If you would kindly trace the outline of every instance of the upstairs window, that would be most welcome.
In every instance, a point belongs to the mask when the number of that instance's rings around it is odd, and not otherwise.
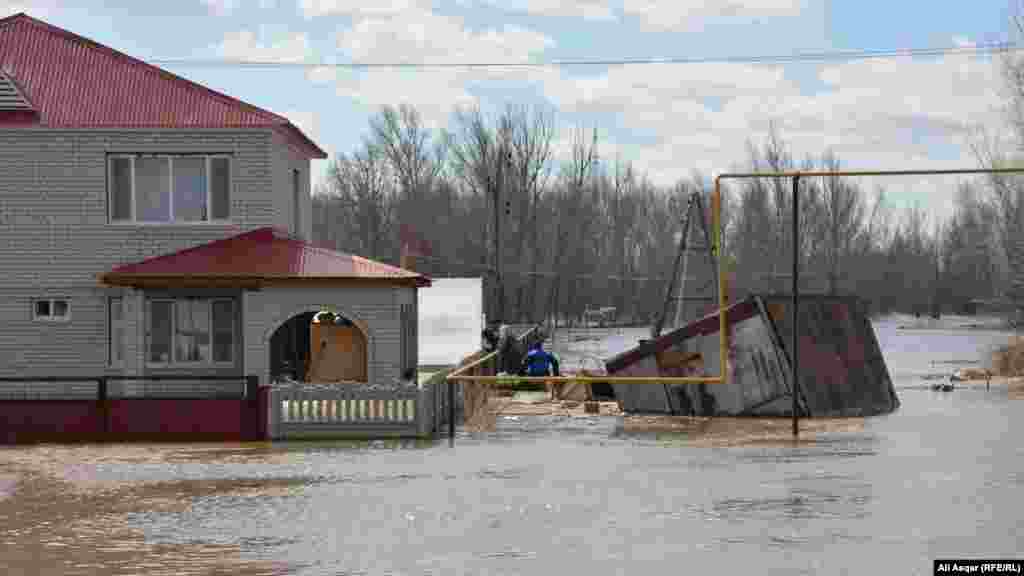
[[[178,222],[201,222],[225,220],[229,219],[230,177],[230,157],[217,155],[116,155],[109,158],[109,192],[108,199],[110,221],[117,222],[161,223]]]

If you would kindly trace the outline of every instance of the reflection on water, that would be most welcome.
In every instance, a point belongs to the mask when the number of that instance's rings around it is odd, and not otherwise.
[[[461,432],[453,449],[446,442],[350,441],[329,443],[11,447],[0,449],[0,574],[456,574],[584,572],[678,574],[683,566],[712,567],[718,574],[757,571],[761,574],[930,573],[932,558],[953,555],[1012,557],[1024,548],[1017,509],[1024,473],[1024,405],[994,386],[943,392],[901,388],[901,410],[875,419],[803,420],[800,442],[790,440],[787,420],[679,418],[668,423],[648,418],[529,416],[499,420],[495,431],[484,433]],[[930,336],[878,332],[896,380],[911,385],[915,365],[940,357],[948,344],[960,359],[969,349],[959,335],[938,335],[935,346],[922,346],[914,339]],[[901,345],[916,359],[901,358]]]

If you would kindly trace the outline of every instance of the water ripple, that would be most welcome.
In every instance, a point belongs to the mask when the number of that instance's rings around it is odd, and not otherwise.
[[[825,492],[799,491],[788,496],[775,498],[730,498],[715,501],[709,508],[705,507],[700,510],[706,518],[716,520],[765,518],[808,519],[825,518],[854,519],[866,516],[866,506],[871,500],[870,495],[860,494],[846,495],[842,496]]]
[[[504,550],[506,551],[489,552],[476,554],[477,558],[490,559],[532,559],[537,557],[536,553],[532,552],[516,550]]]
[[[506,480],[523,478],[528,469],[529,468],[488,469],[490,468],[486,468],[474,474],[475,477],[481,479],[499,479]]]

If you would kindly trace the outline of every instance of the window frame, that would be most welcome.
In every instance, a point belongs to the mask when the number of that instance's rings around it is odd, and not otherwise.
[[[239,331],[237,327],[239,308],[237,299],[226,297],[208,297],[188,298],[157,297],[147,298],[145,319],[146,325],[146,335],[144,345],[145,365],[149,368],[234,368],[238,359],[238,343]],[[177,327],[177,301],[197,300],[205,304],[209,313],[210,355],[210,361],[181,362],[176,360],[176,344],[175,340]],[[157,302],[166,302],[172,305],[170,329],[171,337],[169,357],[168,362],[156,362],[151,360],[150,348],[152,324],[152,304]],[[214,302],[231,302],[232,307],[231,326],[231,361],[215,361],[214,339],[216,334],[214,325],[213,312]]]
[[[33,321],[43,323],[65,323],[70,321],[72,316],[71,299],[67,297],[59,297],[32,298],[31,303],[31,314]],[[65,302],[66,314],[62,316],[54,316],[55,304],[58,300]],[[37,313],[37,303],[46,301],[49,305],[49,315],[42,316]]]
[[[201,225],[223,225],[231,223],[231,192],[233,181],[233,155],[225,153],[109,153],[106,160],[107,186],[106,196],[108,224],[128,226],[178,226]],[[165,222],[155,221],[139,221],[138,216],[136,159],[141,158],[167,158],[169,162],[169,200],[170,220]],[[200,220],[177,220],[174,209],[174,158],[186,158],[203,157],[205,168],[205,193],[207,218]],[[131,198],[131,219],[114,219],[115,202],[112,187],[112,168],[114,159],[126,159],[130,160]],[[212,162],[216,159],[227,160],[227,216],[223,218],[213,218]]]

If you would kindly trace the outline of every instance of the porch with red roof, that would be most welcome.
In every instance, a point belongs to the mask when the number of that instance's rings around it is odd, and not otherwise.
[[[101,275],[99,280],[105,285],[141,288],[174,287],[234,287],[256,289],[272,284],[291,284],[309,282],[319,284],[386,284],[419,287],[430,286],[430,279],[414,272],[354,255],[336,251],[294,238],[285,232],[271,227],[264,227],[181,251],[117,267]]]

